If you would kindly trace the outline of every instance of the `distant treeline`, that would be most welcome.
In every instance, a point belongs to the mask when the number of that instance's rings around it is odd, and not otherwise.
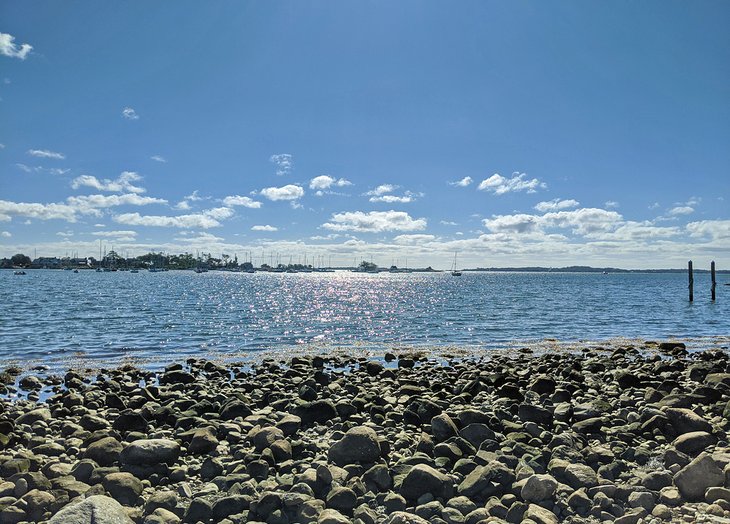
[[[565,273],[601,273],[605,272],[610,273],[686,273],[688,269],[624,269],[608,267],[600,268],[585,266],[570,266],[557,268],[555,267],[547,267],[532,266],[528,267],[500,267],[482,268],[464,269],[464,271],[479,271],[502,272],[542,272]],[[710,269],[705,269],[694,267],[694,273],[709,273]],[[717,270],[716,274],[730,274],[730,269],[726,270]]]

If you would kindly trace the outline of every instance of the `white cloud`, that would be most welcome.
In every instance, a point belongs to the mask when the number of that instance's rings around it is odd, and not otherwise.
[[[40,158],[63,160],[67,157],[62,153],[52,151],[43,149],[31,149],[27,151],[29,155]]]
[[[230,207],[239,206],[256,209],[261,208],[262,204],[261,202],[253,200],[250,197],[237,195],[231,195],[233,196],[228,196],[223,199],[223,204]]]
[[[150,159],[156,162],[162,163],[166,163],[167,161],[165,158],[159,155],[154,155],[150,157]]]
[[[622,216],[618,213],[614,211],[609,211],[598,208],[582,208],[571,211],[564,211],[548,213],[541,217],[543,223],[549,226],[561,228],[572,228],[575,234],[585,235],[602,231],[608,231],[618,226],[622,220]]]
[[[270,225],[255,225],[251,227],[252,232],[253,231],[257,231],[272,232],[278,231],[278,228]]]
[[[276,175],[281,176],[288,174],[293,169],[293,164],[292,155],[284,153],[282,154],[277,154],[271,155],[269,160],[277,166]]]
[[[430,242],[435,240],[437,238],[433,235],[427,234],[404,234],[393,237],[393,241],[398,244],[421,244],[425,242]]]
[[[134,193],[129,193],[118,195],[108,195],[98,194],[75,196],[67,197],[67,203],[79,212],[85,214],[99,215],[98,210],[126,205],[138,206],[142,206],[154,204],[167,204],[167,200],[158,198],[144,196]]]
[[[421,230],[425,229],[427,222],[425,218],[414,219],[407,212],[395,211],[375,211],[367,213],[360,211],[337,213],[333,214],[329,222],[322,225],[324,228],[336,231],[383,232],[388,231],[408,231]]]
[[[554,200],[538,202],[533,208],[541,212],[552,211],[556,211],[569,208],[576,207],[580,204],[578,201],[571,199],[562,200],[558,199],[552,199]]]
[[[57,232],[56,235],[64,238],[68,238],[73,237],[74,233],[69,231],[64,231],[66,232],[60,231],[62,232]]]
[[[82,175],[74,179],[71,183],[71,188],[76,189],[83,187],[90,187],[100,191],[119,192],[143,193],[147,190],[141,187],[133,185],[132,182],[142,180],[141,176],[134,172],[125,171],[115,180],[106,179],[100,180],[93,176],[89,175]]]
[[[327,175],[320,175],[310,180],[309,187],[316,190],[323,190],[328,189],[333,186],[340,187],[349,186],[353,184],[344,178],[336,179]]]
[[[692,214],[695,211],[693,207],[686,205],[684,206],[677,206],[672,208],[667,212],[671,216],[675,216]]]
[[[63,175],[69,172],[69,169],[59,168],[48,168],[41,166],[29,166],[25,164],[21,163],[14,164],[21,170],[27,173],[48,173],[54,175]]]
[[[170,227],[186,229],[207,229],[221,226],[220,220],[226,219],[233,215],[233,210],[226,208],[216,208],[199,213],[174,216],[170,216],[152,215],[144,216],[137,213],[130,213],[120,214],[113,217],[114,221],[121,224],[136,226],[159,227]]]
[[[399,186],[391,184],[382,184],[364,194],[366,196],[379,196],[388,193],[392,192],[399,188]]]
[[[113,231],[108,231],[94,232],[90,234],[98,237],[111,238],[121,238],[134,239],[137,235],[137,231],[127,230],[117,230]]]
[[[440,224],[448,226],[456,226],[460,225],[456,222],[452,221],[441,220],[443,221],[440,221]]]
[[[278,201],[282,200],[289,201],[294,201],[304,197],[304,189],[300,186],[291,184],[280,187],[268,187],[261,190],[260,193],[266,198],[273,201]]]
[[[369,199],[369,201],[374,203],[378,202],[391,203],[411,203],[415,198],[411,195],[398,196],[396,195],[383,195],[381,196],[374,196]]]
[[[604,206],[608,208],[616,208],[620,207],[620,204],[618,202],[609,200],[604,203]]]
[[[17,58],[23,61],[32,50],[34,47],[26,43],[22,44],[19,46],[14,43],[15,37],[9,34],[0,32],[0,54],[10,57]]]
[[[608,232],[621,225],[623,219],[617,212],[594,208],[582,208],[570,211],[549,212],[543,215],[518,214],[508,215],[499,215],[483,220],[483,224],[491,231],[495,233],[526,233],[541,232],[548,228],[571,229],[574,234],[585,236]]]
[[[535,193],[538,188],[547,188],[546,183],[540,182],[538,178],[526,179],[526,173],[513,173],[512,177],[508,178],[495,174],[481,182],[478,187],[479,190],[491,192],[497,195],[501,195],[510,192],[514,192],[525,191],[529,193]]]
[[[648,206],[648,209],[652,210],[660,207],[660,204],[658,202],[654,202],[654,203]]]
[[[460,180],[452,182],[449,182],[450,185],[455,186],[462,187],[466,187],[472,184],[473,180],[470,176],[466,176]]]
[[[129,107],[125,107],[122,111],[122,116],[126,119],[131,120],[135,120],[139,119],[139,116],[133,108]]]
[[[179,202],[175,205],[175,209],[182,210],[187,210],[191,209],[190,202],[192,202],[204,200],[204,198],[199,196],[198,190],[194,190],[191,194],[186,196]]]
[[[0,200],[0,221],[9,221],[15,216],[46,220],[59,219],[74,223],[76,220],[76,209],[70,205],[53,203],[49,204],[15,202]]]
[[[491,231],[497,233],[523,233],[532,232],[538,230],[540,226],[540,217],[534,215],[522,214],[517,214],[513,215],[497,215],[489,219],[484,219],[483,224]]]
[[[730,220],[705,220],[701,221],[691,222],[686,225],[686,229],[692,237],[709,237],[714,240],[726,240],[730,239]]]
[[[12,236],[12,234],[10,232],[6,231],[1,231],[0,233],[0,237],[7,238],[13,237]]]

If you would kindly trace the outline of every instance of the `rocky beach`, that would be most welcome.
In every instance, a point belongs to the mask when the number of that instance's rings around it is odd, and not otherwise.
[[[351,356],[298,356],[285,361],[264,359],[253,367],[193,358],[156,372],[127,365],[90,374],[75,370],[57,377],[9,367],[0,374],[4,396],[0,404],[0,523],[48,522],[52,524],[299,523],[490,523],[620,522],[730,522],[730,361],[726,349],[688,351],[681,342],[648,343],[536,354],[527,349],[469,358],[403,351],[378,358]]]

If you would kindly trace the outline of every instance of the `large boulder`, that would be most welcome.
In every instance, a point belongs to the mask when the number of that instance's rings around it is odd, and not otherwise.
[[[120,453],[122,450],[122,445],[118,440],[110,436],[98,440],[89,445],[84,453],[84,457],[93,460],[101,466],[112,466],[119,458]]]
[[[75,503],[70,504],[63,508],[49,520],[48,524],[134,524],[127,514],[123,507],[118,502],[111,498],[103,495],[96,495],[87,498]]]
[[[332,445],[329,450],[328,455],[329,460],[340,466],[359,463],[372,463],[378,460],[381,455],[381,449],[378,441],[378,437],[374,430],[368,427],[363,426],[359,426],[348,430],[342,439]]]
[[[400,489],[400,493],[405,499],[414,500],[429,492],[436,497],[443,497],[449,492],[453,485],[450,477],[425,464],[418,464],[410,469],[402,481]]]
[[[703,500],[705,492],[708,488],[723,485],[725,479],[723,471],[715,462],[709,454],[703,452],[678,472],[674,475],[674,483],[685,500],[694,502]]]
[[[180,445],[175,441],[167,439],[141,439],[133,442],[120,453],[120,461],[122,464],[147,466],[164,463],[168,464],[172,464],[176,462],[180,454]]]
[[[686,408],[666,408],[664,412],[668,419],[670,425],[678,435],[691,432],[702,431],[712,433],[712,427],[709,422],[691,410]]]

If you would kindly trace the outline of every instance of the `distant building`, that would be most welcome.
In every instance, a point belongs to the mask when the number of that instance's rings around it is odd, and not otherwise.
[[[62,267],[62,262],[60,258],[56,257],[39,257],[32,261],[31,268],[37,268],[56,269]]]

